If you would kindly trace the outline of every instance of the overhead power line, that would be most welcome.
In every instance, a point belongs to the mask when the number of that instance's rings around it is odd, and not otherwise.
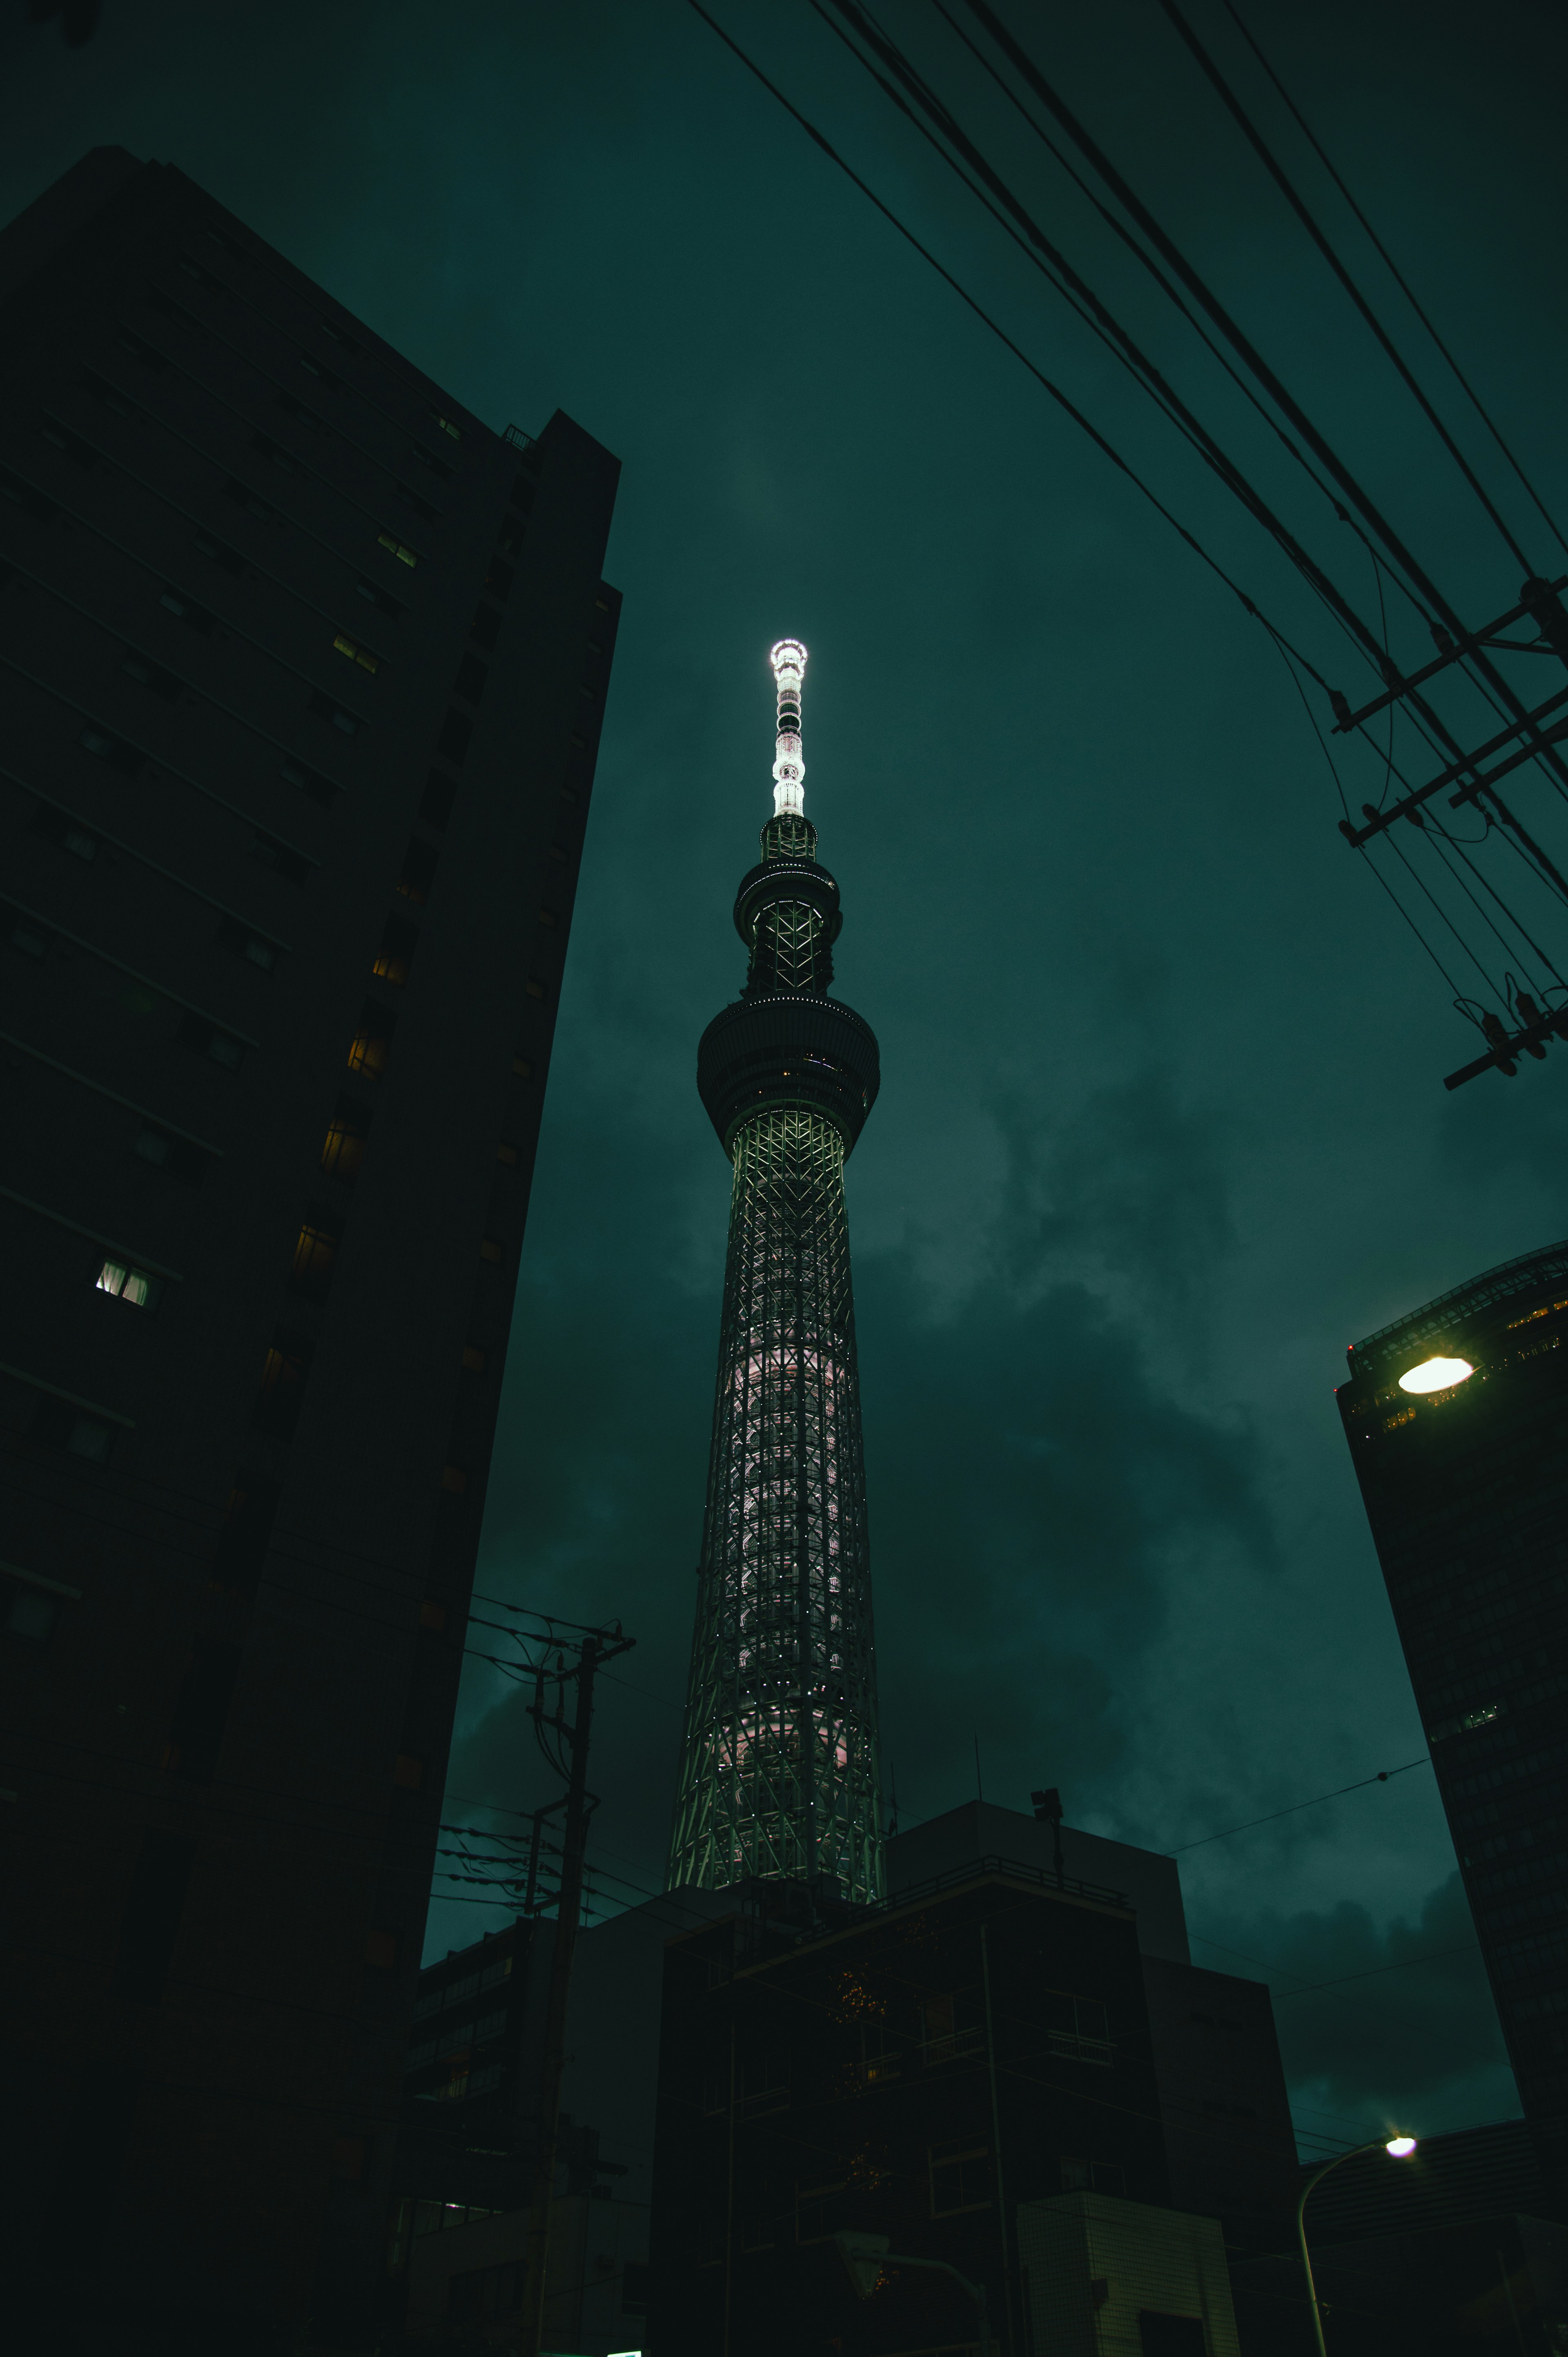
[[[1288,647],[1291,642],[1264,618],[1257,605],[1160,499],[1062,389],[1045,374],[992,315],[916,235],[711,14],[699,0],[689,0],[689,5],[792,119],[1026,369],[1254,618]],[[1322,673],[1293,645],[1290,651],[1322,686]]]
[[[1564,553],[1568,553],[1568,542],[1477,393],[1312,129],[1276,70],[1231,0],[1223,0],[1228,12],[1267,77],[1444,360]]]
[[[1386,1783],[1393,1777],[1432,1763],[1428,1756],[1423,1756],[1391,1771],[1379,1771],[1347,1786],[1273,1812],[1266,1815],[1176,1846],[1165,1855],[1174,1857],[1255,1827],[1324,1803],[1329,1800],[1376,1783]]]
[[[1537,570],[1501,515],[1419,382],[1312,212],[1175,0],[1159,0],[1159,5],[1378,340],[1525,573],[1532,576]]]
[[[993,43],[1075,145],[1113,196],[1153,244],[1368,523],[1425,607],[1429,621],[1441,622],[1455,640],[1466,635],[1458,615],[1366,490],[1221,302],[986,0],[964,0],[964,5],[987,31]],[[1477,648],[1475,666],[1516,717],[1529,722],[1528,710],[1495,666]],[[1455,754],[1461,749],[1435,711],[1411,698]],[[1568,779],[1562,758],[1534,732],[1537,748],[1561,778]]]

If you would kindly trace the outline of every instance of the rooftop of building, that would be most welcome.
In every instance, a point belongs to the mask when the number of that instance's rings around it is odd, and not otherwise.
[[[1546,1298],[1560,1307],[1559,1296],[1568,1300],[1568,1239],[1509,1261],[1446,1292],[1348,1348],[1348,1360],[1353,1377],[1376,1381],[1393,1372],[1393,1361],[1403,1361],[1414,1349],[1444,1337],[1456,1338],[1486,1312],[1501,1305],[1516,1306],[1521,1298]]]

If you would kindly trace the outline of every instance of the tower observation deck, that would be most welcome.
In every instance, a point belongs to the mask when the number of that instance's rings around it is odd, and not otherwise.
[[[807,651],[788,639],[771,651],[779,697],[774,814],[761,831],[762,860],[741,879],[733,916],[750,959],[743,993],[707,1027],[698,1048],[697,1087],[734,1171],[703,1553],[670,1867],[670,1883],[723,1888],[750,1875],[825,1879],[848,1899],[873,1900],[882,1889],[875,1686],[865,1478],[843,1169],[880,1086],[876,1039],[861,1017],[827,996],[841,920],[837,883],[817,859],[817,832],[804,815],[800,705]]]

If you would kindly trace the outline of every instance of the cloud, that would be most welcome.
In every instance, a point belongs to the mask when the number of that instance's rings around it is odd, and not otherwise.
[[[1328,1910],[1284,1915],[1269,1909],[1213,1925],[1213,1942],[1194,1935],[1196,1956],[1212,1968],[1271,1981],[1283,2058],[1303,2134],[1343,2141],[1402,2128],[1419,2135],[1518,2114],[1518,2099],[1458,1872],[1429,1892],[1414,1920],[1398,1916],[1380,1930],[1366,1907],[1348,1900]]]

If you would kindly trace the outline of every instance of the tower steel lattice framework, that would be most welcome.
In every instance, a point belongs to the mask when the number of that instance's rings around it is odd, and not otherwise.
[[[800,704],[807,651],[787,640],[771,651],[779,696],[774,814],[761,832],[762,861],[742,879],[733,913],[750,959],[744,992],[705,1030],[698,1049],[698,1089],[734,1170],[706,1512],[669,1880],[721,1889],[750,1875],[825,1880],[864,1901],[882,1895],[876,1706],[866,1503],[843,1167],[879,1090],[877,1041],[860,1016],[827,996],[841,920],[837,883],[817,861],[817,832],[804,815]]]

